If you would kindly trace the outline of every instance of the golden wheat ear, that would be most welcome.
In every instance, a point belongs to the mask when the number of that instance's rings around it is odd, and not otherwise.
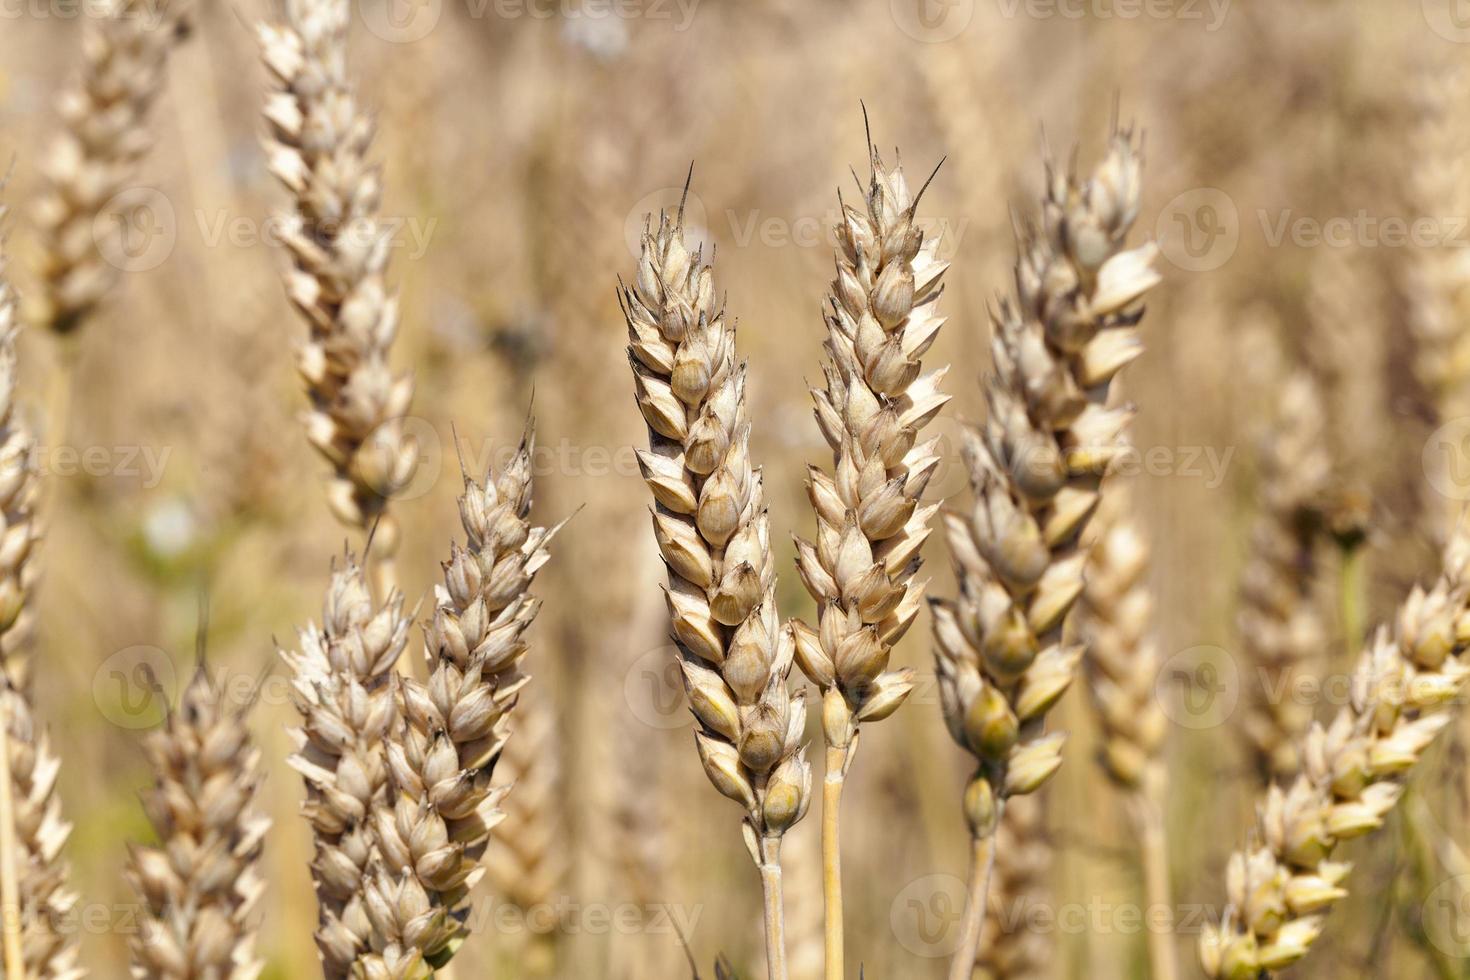
[[[936,662],[943,714],[953,739],[976,759],[977,770],[963,797],[973,841],[970,908],[950,977],[969,978],[984,911],[995,832],[1006,799],[1035,792],[1061,766],[1064,735],[1045,731],[1046,715],[1072,682],[1084,648],[1062,636],[1066,617],[1083,591],[1086,557],[1083,535],[1100,498],[1102,477],[1127,448],[1122,436],[1134,410],[1109,402],[1111,381],[1140,354],[1141,297],[1160,280],[1152,265],[1158,251],[1152,243],[1130,250],[1125,243],[1139,206],[1141,157],[1132,131],[1115,129],[1105,158],[1085,180],[1048,162],[1040,219],[1019,229],[1015,295],[993,312],[992,373],[986,384],[989,418],[967,432],[964,448],[974,506],[945,516],[946,534],[960,589],[957,599],[933,601]]]

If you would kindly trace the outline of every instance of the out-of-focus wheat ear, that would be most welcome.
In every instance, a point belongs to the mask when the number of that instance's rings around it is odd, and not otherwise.
[[[817,422],[833,454],[832,472],[809,466],[808,492],[817,523],[814,541],[797,540],[799,572],[817,607],[816,626],[793,620],[798,664],[821,693],[826,760],[822,810],[827,979],[845,977],[840,855],[840,805],[847,772],[854,758],[860,724],[887,718],[901,706],[915,685],[912,668],[889,670],[892,648],[918,617],[924,585],[914,580],[936,507],[920,499],[940,461],[937,440],[920,441],[920,434],[950,399],[939,390],[948,366],[925,372],[922,360],[945,321],[936,308],[947,263],[937,258],[938,239],[918,224],[916,212],[924,187],[913,193],[900,164],[889,170],[869,140],[869,177],[861,208],[842,203],[835,276],[827,296],[824,387],[812,389]]]
[[[811,797],[811,770],[804,757],[805,695],[790,690],[789,677],[796,653],[791,630],[781,625],[775,599],[775,572],[761,472],[751,464],[745,394],[745,366],[736,360],[736,330],[716,296],[713,268],[685,246],[682,207],[676,215],[663,214],[645,229],[637,275],[619,294],[629,333],[629,357],[637,405],[649,429],[649,449],[638,453],[640,467],[655,501],[652,517],[655,538],[668,570],[667,598],[679,664],[695,725],[696,749],[713,787],[743,808],[745,844],[762,877],[768,975],[774,980],[786,980],[780,852],[782,835],[804,816]]]
[[[1035,794],[1016,798],[1008,803],[996,833],[996,859],[988,905],[994,914],[988,916],[976,959],[977,974],[985,980],[1034,980],[1048,976],[1053,956],[1053,937],[1034,927],[1026,910],[1046,901],[1047,880],[1053,864],[1054,850],[1046,832],[1044,801]]]
[[[1153,639],[1153,596],[1148,584],[1149,545],[1134,516],[1131,480],[1116,476],[1107,481],[1107,490],[1089,529],[1091,545],[1084,587],[1075,622],[1077,635],[1086,648],[1084,662],[1089,700],[1102,735],[1098,761],[1111,782],[1121,793],[1140,847],[1146,907],[1155,915],[1172,911],[1164,808],[1168,777],[1163,753],[1169,724],[1155,692],[1161,663]],[[1152,923],[1147,933],[1152,980],[1173,980],[1178,976],[1171,921]]]
[[[1350,864],[1335,858],[1337,843],[1377,831],[1403,795],[1405,781],[1437,735],[1453,721],[1470,679],[1470,534],[1462,522],[1445,549],[1442,578],[1430,592],[1416,588],[1400,608],[1393,628],[1381,627],[1361,654],[1351,685],[1351,698],[1328,726],[1313,725],[1300,745],[1301,771],[1289,785],[1272,784],[1260,804],[1251,848],[1233,853],[1226,872],[1228,905],[1222,922],[1207,929],[1200,942],[1201,962],[1208,977],[1232,980],[1261,980],[1300,961],[1310,952],[1334,903],[1346,897]]]
[[[504,817],[498,805],[512,787],[495,784],[495,768],[512,730],[510,714],[530,677],[523,669],[528,646],[525,636],[541,605],[528,591],[537,572],[550,557],[546,547],[562,525],[546,528],[531,525],[533,435],[529,425],[517,452],[499,472],[488,470],[482,486],[467,474],[458,507],[467,543],[452,546],[425,635],[428,682],[405,678],[400,685],[400,716],[387,742],[394,806],[379,812],[375,822],[383,872],[372,892],[379,912],[378,930],[398,934],[434,969],[443,968],[466,939],[471,908],[470,892],[485,872],[483,862],[491,831]]]
[[[108,0],[95,16],[85,17],[80,75],[63,90],[57,104],[61,127],[41,165],[46,184],[35,206],[34,217],[41,239],[40,287],[27,314],[29,323],[58,335],[72,335],[94,311],[120,273],[104,256],[98,234],[121,234],[121,223],[111,224],[99,221],[105,207],[133,180],[136,166],[154,142],[149,126],[152,108],[164,86],[168,57],[173,46],[190,32],[193,0]]]
[[[265,104],[269,169],[293,196],[283,239],[290,263],[284,274],[287,296],[307,325],[308,335],[296,358],[310,404],[302,419],[307,439],[333,467],[327,502],[340,521],[369,535],[372,551],[367,557],[378,598],[385,601],[395,587],[394,557],[400,536],[387,506],[415,474],[420,449],[404,425],[414,391],[411,377],[391,370],[388,356],[399,326],[397,299],[384,280],[391,250],[391,231],[380,219],[381,180],[378,168],[369,158],[374,126],[359,103],[348,70],[347,45],[352,6],[349,0],[286,0],[282,23],[259,26],[259,42],[272,87]]]
[[[258,904],[267,886],[258,866],[270,822],[258,806],[260,755],[245,722],[246,707],[230,705],[201,663],[163,728],[146,738],[145,750],[156,781],[143,795],[144,808],[159,840],[157,847],[132,846],[127,877],[144,906],[140,932],[131,944],[135,977],[165,980],[216,977],[226,980],[253,980],[264,967],[255,950]]]
[[[1260,511],[1250,532],[1247,560],[1241,583],[1238,627],[1244,651],[1252,667],[1243,729],[1253,765],[1263,782],[1293,778],[1300,769],[1299,743],[1312,720],[1311,706],[1291,696],[1297,676],[1319,662],[1329,638],[1320,603],[1319,547],[1326,532],[1324,510],[1327,505],[1332,465],[1326,440],[1324,407],[1317,387],[1310,374],[1298,370],[1282,384],[1273,419],[1259,444],[1258,459]]]
[[[504,816],[491,840],[485,861],[492,892],[499,901],[512,903],[528,914],[551,908],[565,889],[567,869],[566,826],[561,814],[562,782],[560,725],[550,689],[540,687],[522,694],[518,706],[515,737],[507,741],[496,768],[496,784],[505,789],[501,806]],[[525,935],[517,956],[518,969],[526,976],[550,976],[555,968],[557,934],[551,931]]]
[[[397,715],[394,665],[407,642],[411,618],[404,614],[402,597],[396,593],[380,604],[374,601],[361,566],[350,553],[333,570],[324,600],[321,625],[310,624],[299,632],[297,650],[280,652],[292,675],[292,699],[303,721],[291,734],[296,749],[288,761],[307,783],[302,815],[312,827],[314,856],[311,868],[319,909],[316,939],[325,975],[331,980],[353,976],[385,961],[410,971],[418,954],[376,927],[370,902],[370,875],[380,863],[376,824],[392,818],[386,743]]]
[[[977,770],[964,795],[964,811],[972,833],[971,901],[950,978],[968,980],[983,918],[994,832],[1006,799],[1036,791],[1060,766],[1064,735],[1045,731],[1045,716],[1072,682],[1084,648],[1063,638],[1063,623],[1083,589],[1086,552],[1081,539],[1099,498],[1102,477],[1127,447],[1122,436],[1134,410],[1109,403],[1110,382],[1140,353],[1141,297],[1160,280],[1153,267],[1156,245],[1127,250],[1125,241],[1139,209],[1140,149],[1130,130],[1114,129],[1105,158],[1085,180],[1048,162],[1040,219],[1019,227],[1015,298],[1002,301],[993,313],[993,373],[985,385],[990,414],[983,426],[968,429],[963,447],[975,503],[944,518],[960,591],[957,599],[933,601],[936,662],[943,714],[953,739],[976,758]]]
[[[5,266],[4,241],[0,236],[0,519],[0,724],[0,810],[0,864],[7,973],[39,980],[71,980],[84,974],[77,966],[78,948],[75,930],[61,928],[74,912],[78,897],[67,888],[68,866],[60,855],[72,828],[61,817],[61,802],[56,790],[60,761],[34,714],[30,694],[33,611],[29,601],[37,572],[33,556],[40,534],[36,509],[40,490],[35,437],[15,403],[18,379],[16,337],[19,329],[16,297]],[[0,227],[4,224],[6,211],[0,204]]]

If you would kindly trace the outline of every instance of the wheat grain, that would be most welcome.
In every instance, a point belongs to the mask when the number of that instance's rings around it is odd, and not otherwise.
[[[1166,800],[1167,774],[1163,752],[1168,723],[1156,694],[1160,662],[1151,634],[1154,598],[1148,586],[1149,546],[1133,517],[1131,480],[1111,478],[1089,529],[1092,543],[1076,620],[1077,635],[1085,645],[1084,664],[1090,701],[1101,730],[1100,764],[1111,781],[1123,793],[1129,818],[1139,839],[1146,904],[1152,916],[1172,916],[1166,831],[1163,811]],[[1170,920],[1153,920],[1147,934],[1152,980],[1172,980],[1178,975]]]
[[[88,20],[82,48],[83,62],[80,77],[64,90],[57,104],[62,126],[42,164],[46,183],[33,213],[41,238],[41,285],[28,319],[35,325],[62,335],[72,333],[89,317],[120,273],[103,255],[101,235],[120,235],[121,228],[98,221],[110,201],[126,188],[137,163],[153,143],[148,123],[152,107],[163,87],[168,55],[173,45],[189,31],[193,11],[190,0],[109,0]]]
[[[414,394],[411,377],[393,374],[387,358],[398,328],[397,301],[383,280],[391,251],[391,233],[379,217],[381,188],[379,174],[368,158],[374,125],[358,104],[347,68],[347,34],[352,9],[347,0],[287,0],[284,23],[259,27],[260,47],[274,87],[266,103],[268,168],[292,194],[294,208],[282,237],[292,263],[285,274],[287,295],[308,325],[309,337],[298,353],[298,369],[306,384],[310,407],[303,420],[308,440],[335,468],[327,498],[332,511],[345,525],[371,530],[379,597],[386,597],[394,583],[391,561],[397,547],[397,528],[385,512],[391,497],[404,487],[415,471],[419,450],[402,422]]]
[[[888,670],[893,647],[915,620],[921,607],[922,585],[913,582],[937,505],[919,501],[940,460],[936,439],[918,443],[919,433],[950,400],[938,389],[948,367],[924,374],[921,360],[945,322],[936,310],[946,263],[937,258],[938,239],[915,223],[922,190],[912,195],[900,165],[889,171],[869,140],[870,176],[863,210],[842,203],[836,271],[828,296],[825,389],[812,389],[818,424],[835,457],[833,474],[809,466],[808,492],[817,520],[815,542],[797,539],[799,572],[819,611],[816,627],[794,619],[798,664],[821,693],[826,759],[823,800],[823,861],[827,927],[826,974],[830,980],[844,976],[839,824],[842,787],[854,757],[860,723],[881,721],[899,708],[914,687],[912,668]]]
[[[1005,798],[1034,792],[1061,766],[1062,733],[1045,733],[1044,716],[1071,683],[1083,648],[1062,639],[1062,624],[1082,590],[1086,553],[1078,541],[1097,503],[1102,475],[1125,448],[1120,436],[1133,410],[1107,406],[1108,388],[1114,376],[1140,353],[1138,299],[1160,279],[1151,267],[1155,245],[1124,251],[1124,242],[1138,209],[1140,158],[1130,130],[1115,130],[1105,160],[1085,182],[1048,164],[1041,225],[1021,228],[1015,300],[1003,302],[994,317],[993,374],[986,388],[991,413],[983,429],[968,429],[964,446],[975,502],[972,511],[945,515],[947,535],[961,590],[957,601],[934,600],[936,659],[943,713],[952,736],[980,765],[965,794],[964,810],[975,841],[971,909],[951,976],[967,978],[980,925],[992,838]]]
[[[1462,524],[1445,550],[1443,577],[1430,592],[1416,588],[1400,608],[1394,632],[1382,627],[1362,652],[1353,678],[1351,698],[1328,726],[1314,725],[1301,744],[1302,771],[1287,789],[1273,783],[1260,808],[1257,828],[1259,844],[1231,856],[1226,877],[1229,905],[1222,924],[1210,927],[1200,941],[1201,961],[1209,977],[1243,980],[1267,977],[1307,956],[1332,906],[1349,893],[1344,884],[1351,866],[1333,858],[1338,842],[1377,831],[1402,795],[1406,776],[1436,736],[1454,719],[1445,708],[1456,704],[1470,680],[1465,654],[1470,645],[1470,537]]]
[[[752,859],[761,872],[766,908],[768,970],[772,978],[785,978],[779,854],[782,835],[804,815],[810,800],[811,773],[802,751],[806,712],[804,692],[790,693],[788,680],[795,652],[790,630],[781,627],[774,597],[775,576],[761,476],[749,459],[744,365],[736,362],[735,328],[716,301],[712,268],[684,246],[682,205],[677,215],[660,215],[658,227],[645,230],[636,281],[619,291],[630,335],[629,353],[638,405],[649,429],[649,450],[638,452],[639,465],[656,501],[653,517],[655,537],[670,574],[667,596],[686,693],[697,722],[696,743],[705,771],[717,790],[744,808],[743,834]]]
[[[529,426],[516,454],[500,472],[488,471],[483,487],[465,474],[459,510],[467,546],[453,546],[426,630],[427,683],[405,678],[401,685],[402,723],[389,740],[388,755],[394,793],[394,805],[374,813],[382,866],[374,890],[380,912],[378,927],[400,934],[435,969],[444,966],[466,936],[471,890],[484,873],[482,862],[491,830],[503,816],[497,807],[509,787],[494,785],[495,766],[510,733],[509,716],[529,676],[522,670],[527,647],[524,635],[541,605],[527,590],[548,557],[546,546],[560,527],[536,527],[530,524],[533,436]]]
[[[264,965],[255,955],[257,905],[267,886],[258,866],[270,821],[257,808],[261,758],[245,723],[243,710],[229,705],[201,664],[163,728],[147,737],[144,748],[157,782],[143,795],[144,807],[160,842],[157,847],[131,847],[128,878],[144,905],[140,934],[131,942],[135,977],[163,980],[254,980]]]
[[[1294,683],[1326,646],[1327,632],[1315,594],[1319,579],[1317,545],[1324,533],[1323,518],[1331,476],[1331,460],[1326,446],[1325,415],[1317,387],[1309,374],[1298,370],[1281,388],[1274,420],[1261,443],[1259,461],[1261,511],[1250,534],[1248,558],[1241,585],[1238,625],[1243,648],[1253,669],[1243,730],[1255,768],[1263,780],[1293,777],[1298,770],[1297,744],[1313,719],[1310,706],[1291,696]]]
[[[375,936],[367,898],[369,872],[378,856],[374,819],[390,810],[386,742],[395,714],[394,664],[406,643],[410,619],[404,615],[402,597],[396,593],[380,605],[374,605],[361,567],[350,554],[333,571],[324,602],[321,626],[309,625],[299,633],[299,650],[280,652],[292,672],[292,697],[304,723],[292,732],[296,750],[289,761],[306,781],[307,798],[301,811],[312,828],[314,840],[313,877],[320,909],[316,941],[328,979],[345,978],[374,953],[393,955],[411,966],[414,955]]]

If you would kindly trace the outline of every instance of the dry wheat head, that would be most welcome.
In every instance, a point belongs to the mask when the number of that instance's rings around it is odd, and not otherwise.
[[[1127,479],[1112,477],[1090,527],[1092,542],[1076,623],[1077,633],[1086,647],[1084,662],[1089,696],[1102,733],[1099,760],[1111,780],[1122,789],[1142,792],[1159,774],[1160,756],[1169,724],[1155,692],[1160,660],[1151,636],[1153,597],[1148,585],[1149,547],[1132,513],[1132,484]]]
[[[64,928],[76,908],[77,896],[66,887],[68,868],[60,855],[72,828],[61,817],[61,802],[56,790],[61,761],[52,748],[47,734],[35,718],[30,699],[31,594],[37,568],[30,558],[40,535],[36,510],[40,484],[36,468],[36,440],[15,404],[18,373],[16,347],[17,303],[5,269],[3,245],[0,241],[0,518],[0,651],[4,651],[0,683],[16,839],[23,956],[28,975],[38,980],[72,980],[83,975],[77,964],[78,949],[75,930]],[[0,205],[0,224],[5,220],[5,208]]]
[[[834,472],[809,466],[808,493],[818,522],[814,542],[797,539],[799,573],[817,606],[817,627],[793,620],[799,665],[823,695],[823,730],[829,748],[849,752],[861,722],[882,720],[898,709],[913,689],[913,669],[888,670],[892,648],[913,623],[922,605],[923,584],[913,582],[937,505],[919,501],[941,460],[937,438],[919,442],[920,432],[950,400],[938,389],[948,367],[924,373],[921,361],[945,321],[936,310],[946,264],[935,255],[939,239],[916,224],[916,209],[924,189],[912,194],[900,165],[888,170],[870,143],[870,177],[863,208],[842,204],[835,275],[828,294],[825,388],[812,388],[817,422],[834,456]]]
[[[1405,778],[1440,731],[1453,719],[1452,708],[1464,694],[1470,674],[1465,658],[1470,645],[1470,579],[1466,566],[1470,540],[1462,524],[1446,549],[1443,579],[1429,592],[1416,588],[1400,609],[1395,631],[1382,628],[1362,652],[1353,680],[1351,700],[1326,727],[1314,724],[1301,745],[1301,772],[1288,788],[1272,784],[1259,811],[1255,846],[1232,855],[1227,870],[1228,908],[1222,925],[1209,928],[1201,940],[1201,961],[1210,978],[1258,980],[1301,960],[1310,951],[1333,904],[1348,894],[1345,883],[1351,865],[1333,858],[1337,843],[1378,830],[1403,793]]]
[[[391,251],[391,233],[379,218],[381,187],[378,170],[368,159],[374,124],[358,104],[347,68],[347,36],[352,7],[346,0],[287,0],[284,23],[259,27],[260,46],[274,87],[265,104],[269,169],[292,194],[294,207],[283,238],[292,263],[285,274],[287,295],[309,326],[309,337],[298,353],[298,365],[311,403],[303,421],[308,439],[335,468],[328,504],[343,523],[367,529],[379,518],[392,495],[409,481],[417,463],[417,447],[401,423],[413,397],[412,379],[392,372],[387,357],[398,328],[398,305],[384,278]],[[384,522],[375,534],[375,546],[386,554],[395,551],[396,531]]]
[[[497,805],[510,787],[493,785],[495,765],[510,733],[510,714],[529,676],[523,669],[528,646],[524,635],[541,603],[528,592],[535,575],[550,557],[545,547],[559,529],[531,525],[533,436],[529,426],[516,454],[500,472],[488,471],[483,487],[465,475],[465,489],[458,503],[467,546],[454,545],[444,568],[444,584],[435,588],[436,607],[424,631],[428,682],[405,678],[401,684],[402,722],[388,742],[395,805],[375,814],[382,869],[375,889],[380,929],[399,935],[435,968],[450,960],[465,937],[471,890],[481,877],[490,831],[503,817]]]
[[[781,626],[774,596],[775,575],[761,475],[750,463],[744,365],[736,361],[735,328],[716,299],[713,270],[684,246],[682,206],[678,215],[661,215],[657,227],[645,230],[636,281],[621,289],[637,403],[649,429],[649,449],[638,453],[641,470],[657,504],[652,514],[656,540],[668,570],[667,598],[689,705],[697,720],[696,743],[705,771],[718,791],[744,807],[746,840],[757,865],[766,841],[774,843],[804,815],[810,801],[811,771],[802,751],[806,712],[804,692],[793,695],[787,686],[795,652],[791,634]]]
[[[325,597],[321,626],[309,625],[299,633],[298,650],[280,652],[292,672],[292,696],[304,723],[292,733],[296,747],[289,764],[304,776],[308,795],[301,811],[313,830],[315,852],[312,867],[319,907],[319,926],[316,936],[326,975],[333,980],[351,975],[355,966],[386,944],[375,933],[367,902],[367,876],[378,855],[374,819],[391,809],[386,743],[396,712],[394,663],[407,642],[410,619],[404,615],[402,597],[395,594],[384,605],[375,607],[360,565],[350,554],[333,572]]]
[[[1299,768],[1298,743],[1312,721],[1311,706],[1291,696],[1294,678],[1325,650],[1327,631],[1317,597],[1317,547],[1324,533],[1323,512],[1331,479],[1331,457],[1327,448],[1324,409],[1317,386],[1306,371],[1298,371],[1282,386],[1274,420],[1259,449],[1260,513],[1250,534],[1247,564],[1242,578],[1238,624],[1243,647],[1255,675],[1248,685],[1247,713],[1243,727],[1254,764],[1263,780],[1294,777]]]
[[[142,795],[144,806],[159,841],[157,847],[132,846],[127,877],[144,904],[141,932],[132,942],[134,977],[161,980],[254,980],[264,965],[256,955],[257,905],[267,886],[258,866],[270,821],[257,807],[257,794],[262,777],[259,752],[246,725],[243,709],[230,706],[201,664],[163,728],[149,735],[144,746],[156,784]]]
[[[41,284],[30,322],[60,334],[70,334],[86,320],[119,275],[99,249],[99,234],[118,234],[117,229],[99,227],[104,208],[133,179],[134,167],[153,143],[148,124],[152,106],[163,87],[168,56],[173,45],[189,31],[191,0],[109,0],[96,16],[89,16],[83,42],[83,64],[80,77],[64,90],[57,105],[62,127],[42,165],[46,184],[33,213],[42,241]]]
[[[1046,902],[1047,882],[1055,854],[1046,833],[1043,801],[1035,795],[1015,798],[1008,803],[997,831],[995,868],[989,899],[991,914],[987,917],[977,956],[977,969],[982,980],[1035,980],[1048,975],[1054,939],[1046,930],[1033,928],[1035,910]]]
[[[1128,406],[1108,406],[1108,388],[1116,374],[1142,352],[1137,325],[1142,315],[1139,298],[1160,279],[1151,266],[1155,245],[1125,251],[1125,239],[1138,210],[1140,155],[1130,130],[1114,131],[1106,158],[1085,182],[1048,164],[1041,224],[1020,229],[1015,301],[1004,301],[994,315],[993,374],[987,385],[989,419],[966,433],[965,452],[974,498],[972,510],[945,515],[947,537],[961,587],[957,601],[934,601],[937,666],[943,712],[952,737],[979,760],[979,770],[966,794],[965,811],[975,833],[984,838],[994,829],[1000,799],[1036,790],[1061,764],[1062,734],[1044,734],[1044,716],[1072,681],[1083,647],[1063,641],[1062,624],[1082,590],[1086,553],[1078,541],[1098,502],[1100,479],[1125,447],[1121,435],[1133,412]]]

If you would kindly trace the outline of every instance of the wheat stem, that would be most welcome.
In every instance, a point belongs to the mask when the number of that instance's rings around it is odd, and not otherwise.
[[[950,980],[970,980],[973,974],[984,924],[989,892],[996,861],[996,837],[992,834],[972,837],[968,892],[960,939],[949,973]]]
[[[1174,947],[1174,928],[1172,896],[1169,875],[1168,838],[1163,814],[1161,794],[1152,787],[1162,786],[1162,771],[1158,770],[1156,779],[1149,779],[1150,787],[1139,794],[1135,802],[1135,821],[1139,835],[1147,927],[1147,946],[1152,980],[1177,980],[1178,970]]]
[[[788,974],[784,928],[785,920],[784,914],[782,880],[783,876],[780,858],[781,837],[768,837],[761,842],[761,859],[759,867],[762,883],[764,928],[769,980],[787,980]]]
[[[821,838],[823,874],[825,970],[826,980],[844,980],[844,916],[841,872],[840,811],[849,752],[845,749],[829,746],[826,750],[826,771],[823,783]]]
[[[10,724],[8,698],[0,696],[0,924],[3,928],[3,947],[6,976],[25,980],[26,975],[22,946],[22,923],[20,895],[18,879],[18,851],[10,766]]]

